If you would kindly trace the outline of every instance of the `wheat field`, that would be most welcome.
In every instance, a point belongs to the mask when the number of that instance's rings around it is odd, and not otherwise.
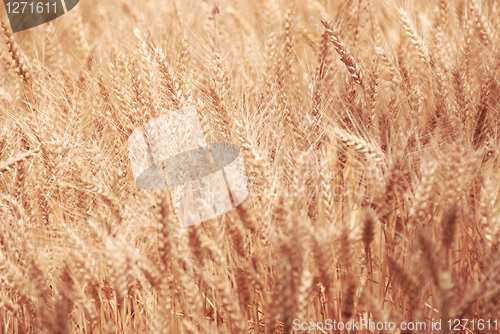
[[[311,0],[297,1],[257,0],[182,1],[82,0],[74,10],[46,24],[13,35],[4,6],[0,6],[2,33],[0,71],[0,333],[324,333],[500,333],[495,321],[500,317],[500,125],[500,50],[499,46],[500,2],[492,0],[357,1]],[[190,106],[196,107],[207,142],[235,143],[242,149],[250,194],[241,205],[215,219],[180,229],[169,192],[138,189],[130,167],[128,139],[134,130],[155,117]],[[395,322],[397,328],[340,328],[340,324],[362,320]],[[340,323],[336,328],[320,327],[328,318]],[[403,322],[421,323],[418,329],[399,328]]]

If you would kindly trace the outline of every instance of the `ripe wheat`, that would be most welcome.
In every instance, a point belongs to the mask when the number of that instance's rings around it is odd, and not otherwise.
[[[228,1],[173,1],[89,0],[51,23],[13,34],[2,6],[0,13],[4,42],[0,44],[0,323],[1,333],[284,333],[294,332],[294,318],[304,322],[373,320],[398,322],[423,321],[431,334],[431,319],[442,319],[442,332],[450,332],[446,322],[451,319],[500,319],[500,145],[500,50],[495,32],[500,31],[499,4],[490,0],[380,1]],[[211,220],[181,230],[168,192],[143,191],[135,185],[128,157],[127,137],[140,125],[162,114],[189,106],[197,107],[206,141],[231,142],[241,147],[250,190],[248,198],[234,210]]]

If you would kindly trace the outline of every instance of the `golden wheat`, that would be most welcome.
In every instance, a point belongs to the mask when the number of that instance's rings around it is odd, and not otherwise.
[[[500,63],[498,3],[490,0],[380,1],[218,1],[214,2],[174,1],[88,0],[51,23],[13,34],[2,6],[0,16],[5,43],[0,43],[0,333],[280,333],[301,332],[348,333],[347,329],[316,328],[315,324],[331,319],[337,322],[423,322],[422,333],[457,333],[455,318],[470,320],[460,333],[499,332],[500,304],[500,126]],[[168,191],[156,193],[136,187],[128,156],[128,138],[135,129],[157,116],[188,106],[197,108],[206,141],[233,142],[241,148],[250,189],[248,198],[234,210],[197,225],[181,228]],[[406,331],[364,328],[359,333]],[[431,327],[440,319],[441,329]]]

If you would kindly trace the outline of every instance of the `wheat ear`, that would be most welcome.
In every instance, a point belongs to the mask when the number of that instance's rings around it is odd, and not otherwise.
[[[10,170],[14,166],[19,163],[23,162],[23,161],[28,159],[31,157],[36,155],[40,150],[40,148],[36,148],[38,149],[31,150],[25,153],[22,153],[10,158],[6,161],[4,162],[0,162],[0,174]]]

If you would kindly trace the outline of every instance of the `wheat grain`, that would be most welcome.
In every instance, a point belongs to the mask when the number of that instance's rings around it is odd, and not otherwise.
[[[358,321],[426,322],[429,334],[442,332],[431,327],[430,319],[440,319],[444,328],[450,318],[491,319],[498,317],[500,228],[499,131],[500,63],[495,32],[499,30],[498,3],[484,1],[407,2],[401,10],[392,1],[298,2],[291,4],[274,0],[207,3],[178,0],[161,4],[145,0],[138,6],[125,0],[116,2],[80,2],[75,9],[42,26],[13,34],[6,21],[1,21],[5,42],[0,47],[0,202],[0,326],[7,333],[259,333],[308,332],[310,324],[332,319]],[[155,193],[137,188],[129,160],[128,135],[154,117],[190,106],[196,107],[206,141],[232,142],[240,147],[248,182],[248,198],[230,211],[202,224],[180,228],[170,191]],[[308,325],[297,330],[295,318]]]

